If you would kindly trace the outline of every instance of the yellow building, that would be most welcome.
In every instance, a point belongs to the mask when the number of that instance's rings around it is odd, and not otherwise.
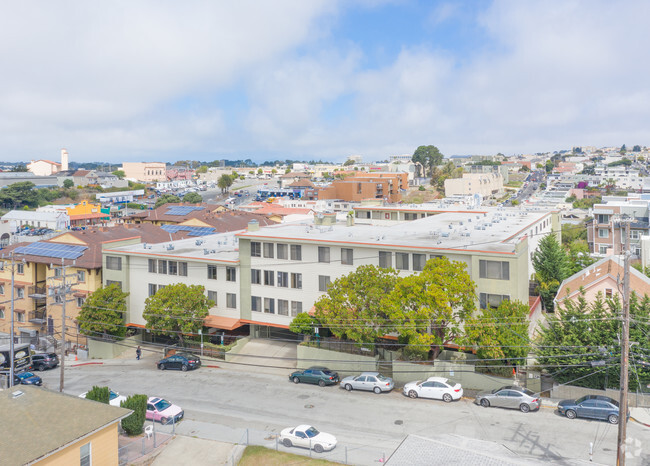
[[[0,411],[5,419],[3,433],[0,437],[0,463],[10,465],[34,464],[39,465],[57,465],[90,464],[94,466],[119,465],[119,453],[118,422],[131,414],[131,410],[55,392],[42,388],[22,385],[0,393]],[[74,415],[62,415],[62,413],[74,413]]]
[[[66,211],[70,218],[70,225],[73,226],[85,227],[93,225],[104,224],[110,221],[110,211],[107,209],[102,210],[101,205],[91,203],[87,201],[84,201],[72,207],[67,207]]]

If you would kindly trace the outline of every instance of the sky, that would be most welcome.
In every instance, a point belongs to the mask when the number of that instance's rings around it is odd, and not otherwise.
[[[349,155],[361,155],[364,161],[382,160],[397,154],[411,154],[420,145],[436,145],[444,155],[504,153],[510,155],[551,151],[580,146],[650,145],[650,94],[649,77],[650,2],[585,0],[501,1],[321,0],[225,1],[119,0],[104,2],[35,0],[32,2],[0,2],[0,161],[59,160],[60,148],[67,148],[72,162],[99,162],[251,159],[257,162],[275,159],[344,161]]]

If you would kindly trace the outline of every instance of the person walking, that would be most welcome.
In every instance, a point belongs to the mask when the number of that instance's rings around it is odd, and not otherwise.
[[[137,360],[140,360],[141,354],[141,349],[139,345],[136,351],[136,354]]]

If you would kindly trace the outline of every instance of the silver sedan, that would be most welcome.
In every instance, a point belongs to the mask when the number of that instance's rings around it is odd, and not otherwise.
[[[483,392],[478,394],[475,399],[475,403],[485,407],[491,407],[489,406],[518,409],[526,414],[530,411],[539,409],[541,402],[540,398],[530,390],[516,386],[505,386],[490,392]]]
[[[340,384],[340,387],[344,388],[349,391],[354,389],[361,390],[373,391],[377,394],[391,391],[394,387],[394,383],[392,379],[384,376],[376,372],[365,372],[357,376],[350,376],[343,379]]]

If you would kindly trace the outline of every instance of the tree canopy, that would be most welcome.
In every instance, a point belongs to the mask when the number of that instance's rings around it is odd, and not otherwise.
[[[186,194],[183,198],[183,202],[188,203],[196,204],[200,203],[204,200],[203,199],[201,195],[195,192],[191,192]]]
[[[116,170],[111,173],[116,176],[120,179],[123,179],[125,176],[125,172],[122,170]]]
[[[539,285],[539,292],[545,307],[548,311],[552,311],[554,306],[553,301],[562,281],[571,275],[571,265],[568,257],[565,251],[557,240],[555,234],[551,233],[540,240],[537,250],[533,254],[532,259],[532,263],[535,270],[535,278]]]
[[[205,290],[204,286],[180,284],[167,285],[145,300],[145,308],[143,312],[143,317],[146,321],[146,327],[155,333],[178,338],[182,346],[184,341],[184,334],[195,335],[202,328],[204,319],[208,314],[209,308],[213,306],[214,302],[205,296]]]
[[[89,296],[84,303],[77,319],[81,332],[88,336],[97,337],[101,336],[105,334],[118,337],[123,337],[127,331],[124,322],[124,315],[126,311],[126,299],[130,293],[123,292],[117,284],[112,284],[102,288],[98,289]]]
[[[179,203],[182,201],[181,200],[178,196],[170,194],[163,194],[163,195],[159,197],[156,201],[154,208],[157,208],[163,205],[170,203]]]
[[[423,146],[418,147],[414,152],[412,157],[412,161],[421,164],[424,171],[423,176],[426,176],[427,173],[431,173],[434,167],[441,164],[443,159],[443,155],[436,146],[431,145]]]
[[[65,179],[63,182],[63,187],[67,189],[74,187],[74,184],[73,180],[69,179]]]
[[[217,186],[223,191],[221,192],[226,192],[232,185],[234,180],[233,179],[230,175],[224,174],[218,179],[217,184]]]

